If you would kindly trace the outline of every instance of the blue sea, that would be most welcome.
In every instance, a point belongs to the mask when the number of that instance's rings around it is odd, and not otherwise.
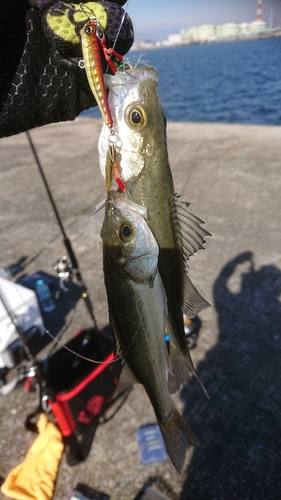
[[[166,48],[151,50],[141,54],[141,59],[158,70],[159,77],[159,92],[161,100],[167,119],[173,121],[216,122],[281,125],[281,37],[271,38]],[[99,109],[92,108],[82,114],[89,116],[100,116]],[[131,52],[126,57],[136,60],[141,53]]]

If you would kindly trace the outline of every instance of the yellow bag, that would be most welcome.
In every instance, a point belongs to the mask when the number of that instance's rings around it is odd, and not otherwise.
[[[55,424],[49,422],[46,415],[42,413],[37,424],[39,434],[32,445],[23,462],[21,463],[9,473],[1,488],[2,493],[13,499],[20,500],[51,500],[53,496],[54,485],[57,475],[59,464],[63,453],[64,447],[61,433]]]

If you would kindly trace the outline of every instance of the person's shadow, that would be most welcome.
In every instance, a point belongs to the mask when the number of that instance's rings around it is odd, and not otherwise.
[[[266,265],[255,271],[251,252],[245,252],[228,263],[222,270],[214,284],[214,305],[218,313],[219,335],[218,342],[207,354],[204,360],[198,365],[198,374],[210,394],[210,401],[200,395],[199,384],[193,379],[180,393],[185,404],[184,417],[200,442],[200,446],[194,450],[192,458],[186,470],[187,475],[179,500],[253,500],[276,500],[281,498],[281,355],[281,272],[274,265]]]

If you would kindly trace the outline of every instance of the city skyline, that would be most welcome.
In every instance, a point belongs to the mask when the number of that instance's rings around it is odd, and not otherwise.
[[[158,3],[149,0],[129,0],[124,7],[128,12],[132,19],[134,27],[136,41],[145,40],[150,40],[154,41],[164,39],[170,34],[179,32],[182,28],[187,29],[193,26],[204,24],[223,24],[229,22],[251,22],[256,18],[257,0],[219,0],[173,0],[173,2],[166,0],[161,0],[161,10]],[[262,4],[263,20],[268,23],[271,16],[273,26],[281,25],[281,4],[280,0],[263,0]]]

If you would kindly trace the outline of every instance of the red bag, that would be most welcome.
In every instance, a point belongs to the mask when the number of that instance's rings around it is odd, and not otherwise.
[[[51,411],[67,444],[67,460],[69,465],[73,465],[85,459],[89,453],[94,435],[101,418],[113,402],[113,394],[118,383],[121,367],[120,359],[115,360],[110,336],[91,328],[77,331],[73,338],[66,344],[67,350],[63,346],[50,356],[41,361],[35,369],[41,388],[41,411]],[[86,360],[85,357],[103,363],[97,364]],[[84,357],[83,359],[69,351],[68,349]]]

